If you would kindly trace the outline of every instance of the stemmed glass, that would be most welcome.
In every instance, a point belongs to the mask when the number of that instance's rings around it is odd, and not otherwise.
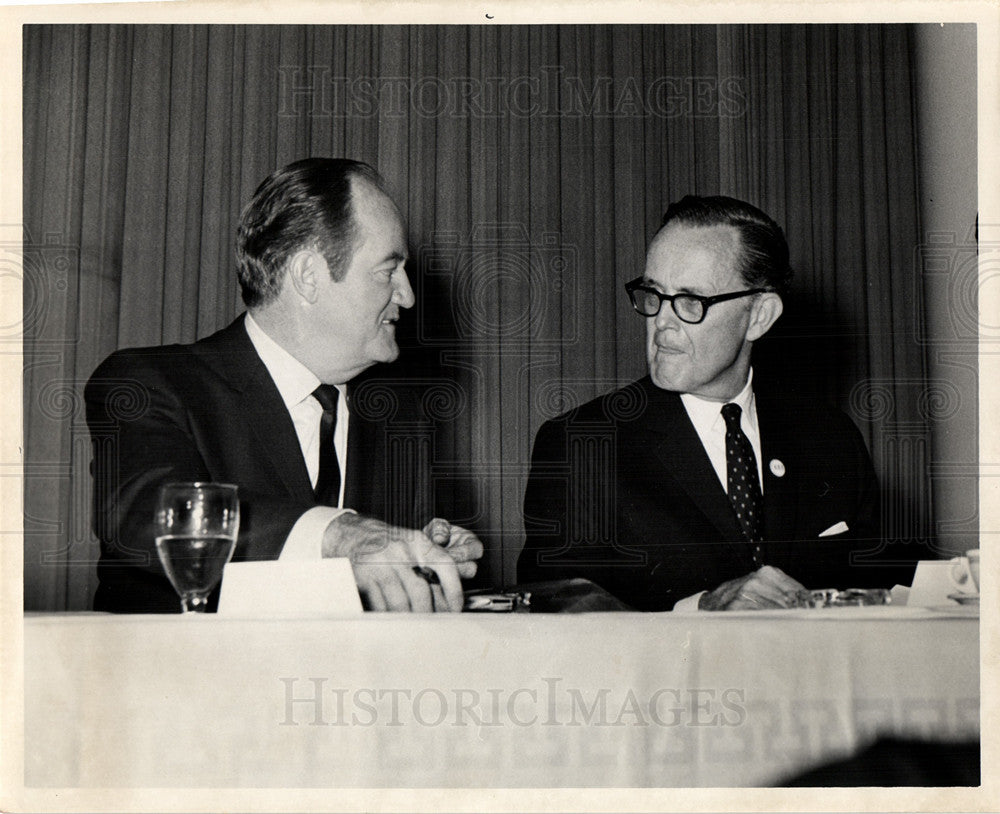
[[[239,529],[239,506],[236,485],[198,482],[167,484],[161,488],[155,516],[156,545],[160,559],[171,582],[181,599],[183,613],[206,611],[208,597],[220,581],[224,567],[232,557]]]

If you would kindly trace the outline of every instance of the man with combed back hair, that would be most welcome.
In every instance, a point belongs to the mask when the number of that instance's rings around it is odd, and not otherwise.
[[[241,215],[237,240],[238,278],[247,312],[225,329],[193,344],[116,351],[96,370],[86,388],[87,418],[95,440],[94,525],[102,545],[95,609],[132,612],[177,611],[178,603],[155,552],[152,523],[158,489],[167,482],[214,481],[238,485],[242,520],[233,560],[349,558],[365,606],[377,610],[462,610],[461,577],[472,577],[483,546],[473,534],[436,517],[420,531],[386,523],[384,436],[352,410],[348,383],[369,367],[398,357],[394,323],[415,301],[405,269],[408,253],[404,222],[374,168],[346,159],[311,158],[293,163],[265,179]],[[143,407],[126,414],[115,406],[123,381],[142,395]],[[100,448],[110,438],[113,449]]]
[[[670,206],[648,249],[644,275],[625,286],[634,308],[646,322],[647,377],[544,424],[536,437],[524,505],[525,545],[518,562],[519,582],[575,576],[588,578],[638,610],[783,608],[799,604],[807,588],[889,587],[912,577],[912,565],[880,563],[879,493],[871,460],[858,431],[844,413],[818,405],[792,404],[785,393],[754,388],[751,350],[779,318],[792,275],[787,244],[779,225],[754,206],[731,198],[688,196]]]

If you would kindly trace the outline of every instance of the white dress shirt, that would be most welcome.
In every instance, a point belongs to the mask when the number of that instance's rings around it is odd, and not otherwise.
[[[315,487],[319,472],[319,436],[322,407],[312,393],[322,383],[313,373],[271,338],[248,313],[245,320],[247,334],[274,382],[291,417],[311,483]],[[287,537],[279,559],[319,559],[322,555],[322,543],[324,532],[331,521],[348,510],[343,508],[348,450],[347,445],[349,417],[345,385],[337,384],[339,394],[334,443],[341,475],[337,507],[316,506],[304,513],[295,524]]]
[[[741,407],[741,428],[753,447],[757,463],[759,481],[763,494],[763,469],[760,437],[752,384],[753,373],[751,368],[746,385],[737,396],[727,402],[712,401],[690,394],[681,394],[680,398],[724,490],[728,493],[728,481],[725,437],[726,427],[721,411],[725,403],[735,403]],[[674,606],[674,611],[693,611],[698,609],[698,603],[704,591],[680,600]]]
[[[746,385],[740,393],[728,402],[711,401],[691,394],[681,394],[680,398],[706,452],[724,490],[728,493],[727,463],[725,438],[726,434],[726,426],[721,410],[725,403],[735,403],[741,407],[741,428],[753,447],[757,462],[759,482],[763,491],[763,475],[760,437],[752,385],[753,374],[751,369]]]

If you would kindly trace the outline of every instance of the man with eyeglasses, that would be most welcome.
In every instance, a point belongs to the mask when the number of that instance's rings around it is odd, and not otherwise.
[[[517,566],[520,583],[576,576],[588,578],[633,607],[646,610],[709,610],[783,608],[800,604],[809,588],[890,587],[913,570],[871,565],[880,545],[879,499],[874,469],[859,432],[844,414],[824,407],[788,404],[782,393],[758,392],[753,387],[752,347],[780,317],[791,276],[788,248],[780,227],[758,208],[732,198],[688,196],[670,206],[648,250],[644,275],[624,286],[637,313],[646,319],[647,377],[546,423],[537,434],[524,504],[526,542]]]

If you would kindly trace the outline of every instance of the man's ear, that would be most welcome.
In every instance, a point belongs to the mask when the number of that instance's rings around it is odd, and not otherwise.
[[[772,292],[767,292],[757,296],[752,308],[750,322],[747,329],[747,340],[752,342],[762,337],[780,317],[783,311],[783,304],[780,296]]]
[[[299,296],[303,302],[311,304],[316,302],[319,292],[319,275],[326,272],[326,264],[321,255],[312,249],[299,250],[289,258],[286,264],[286,272],[289,283]]]

